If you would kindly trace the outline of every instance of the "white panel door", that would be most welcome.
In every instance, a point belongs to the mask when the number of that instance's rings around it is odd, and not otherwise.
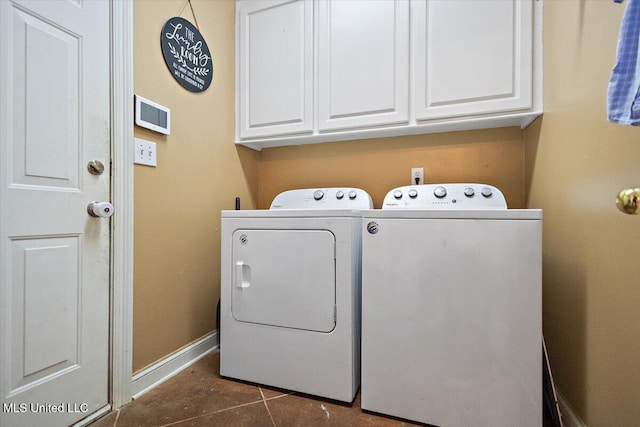
[[[236,230],[232,238],[232,252],[233,272],[231,309],[234,319],[243,322],[321,332],[331,332],[335,327],[336,282],[335,261],[335,236],[328,230]]]
[[[110,196],[109,11],[108,1],[0,1],[0,210],[0,392],[2,397],[1,426],[67,426],[108,405],[109,273],[109,220],[89,217],[86,206],[92,201],[108,201]],[[90,160],[98,160],[106,166],[103,175],[90,175],[87,165]]]
[[[313,127],[313,3],[309,0],[289,0],[285,1],[237,1],[237,38],[238,42],[236,63],[238,87],[236,92],[239,117],[239,138],[246,138],[311,132]]]
[[[417,120],[424,120],[532,108],[532,53],[533,9],[531,0],[430,0],[413,3],[413,79],[415,116]]]
[[[319,118],[318,127],[320,131],[408,123],[409,97],[408,86],[409,76],[409,5],[407,0],[338,0],[328,1],[319,1],[319,49],[318,54],[319,78]]]

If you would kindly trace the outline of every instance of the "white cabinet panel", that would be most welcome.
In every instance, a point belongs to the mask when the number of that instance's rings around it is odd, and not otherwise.
[[[318,72],[319,131],[408,122],[408,102],[409,16],[409,5],[407,0],[380,0],[366,1],[335,0],[318,2],[319,29]]]
[[[237,3],[238,22],[237,35],[237,67],[238,73],[237,100],[239,120],[239,138],[243,138],[311,132],[313,128],[313,2],[306,0],[288,1],[249,1]]]
[[[413,3],[414,44],[413,57],[414,61],[415,115],[417,120],[481,114],[531,108],[532,104],[532,89],[533,9],[531,0],[459,0],[455,1],[432,0]]]
[[[542,113],[542,1],[527,0],[237,0],[237,69],[236,108],[237,128],[236,143],[259,149],[267,147],[511,126],[525,127]]]

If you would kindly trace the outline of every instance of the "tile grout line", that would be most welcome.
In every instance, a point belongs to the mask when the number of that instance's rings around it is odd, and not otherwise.
[[[191,421],[195,419],[213,415],[217,414],[231,410],[241,408],[247,406],[254,405],[263,402],[263,400],[259,400],[247,403],[238,405],[231,407],[203,414],[175,421],[165,424],[164,424],[159,427],[167,427],[175,425],[187,421]]]
[[[266,401],[278,399],[289,396],[293,396],[296,395],[296,392],[290,392],[292,393],[283,394],[268,398],[265,398]]]
[[[261,387],[258,387],[263,400],[264,405],[267,411],[272,422],[273,427],[277,427],[275,421],[267,404],[267,400],[265,397]]]
[[[117,427],[118,420],[121,413],[121,410],[119,409],[118,408],[114,422],[112,427]]]

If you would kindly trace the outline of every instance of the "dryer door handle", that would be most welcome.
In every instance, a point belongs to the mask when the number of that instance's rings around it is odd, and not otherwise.
[[[239,260],[236,264],[236,287],[241,288],[247,288],[250,286],[251,276],[251,270],[250,266]]]

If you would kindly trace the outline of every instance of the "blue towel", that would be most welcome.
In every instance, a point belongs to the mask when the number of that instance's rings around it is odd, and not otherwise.
[[[612,71],[608,88],[607,111],[609,122],[640,126],[640,0],[628,0],[626,9],[622,20],[617,49],[617,62]],[[623,0],[613,0],[619,3]]]

